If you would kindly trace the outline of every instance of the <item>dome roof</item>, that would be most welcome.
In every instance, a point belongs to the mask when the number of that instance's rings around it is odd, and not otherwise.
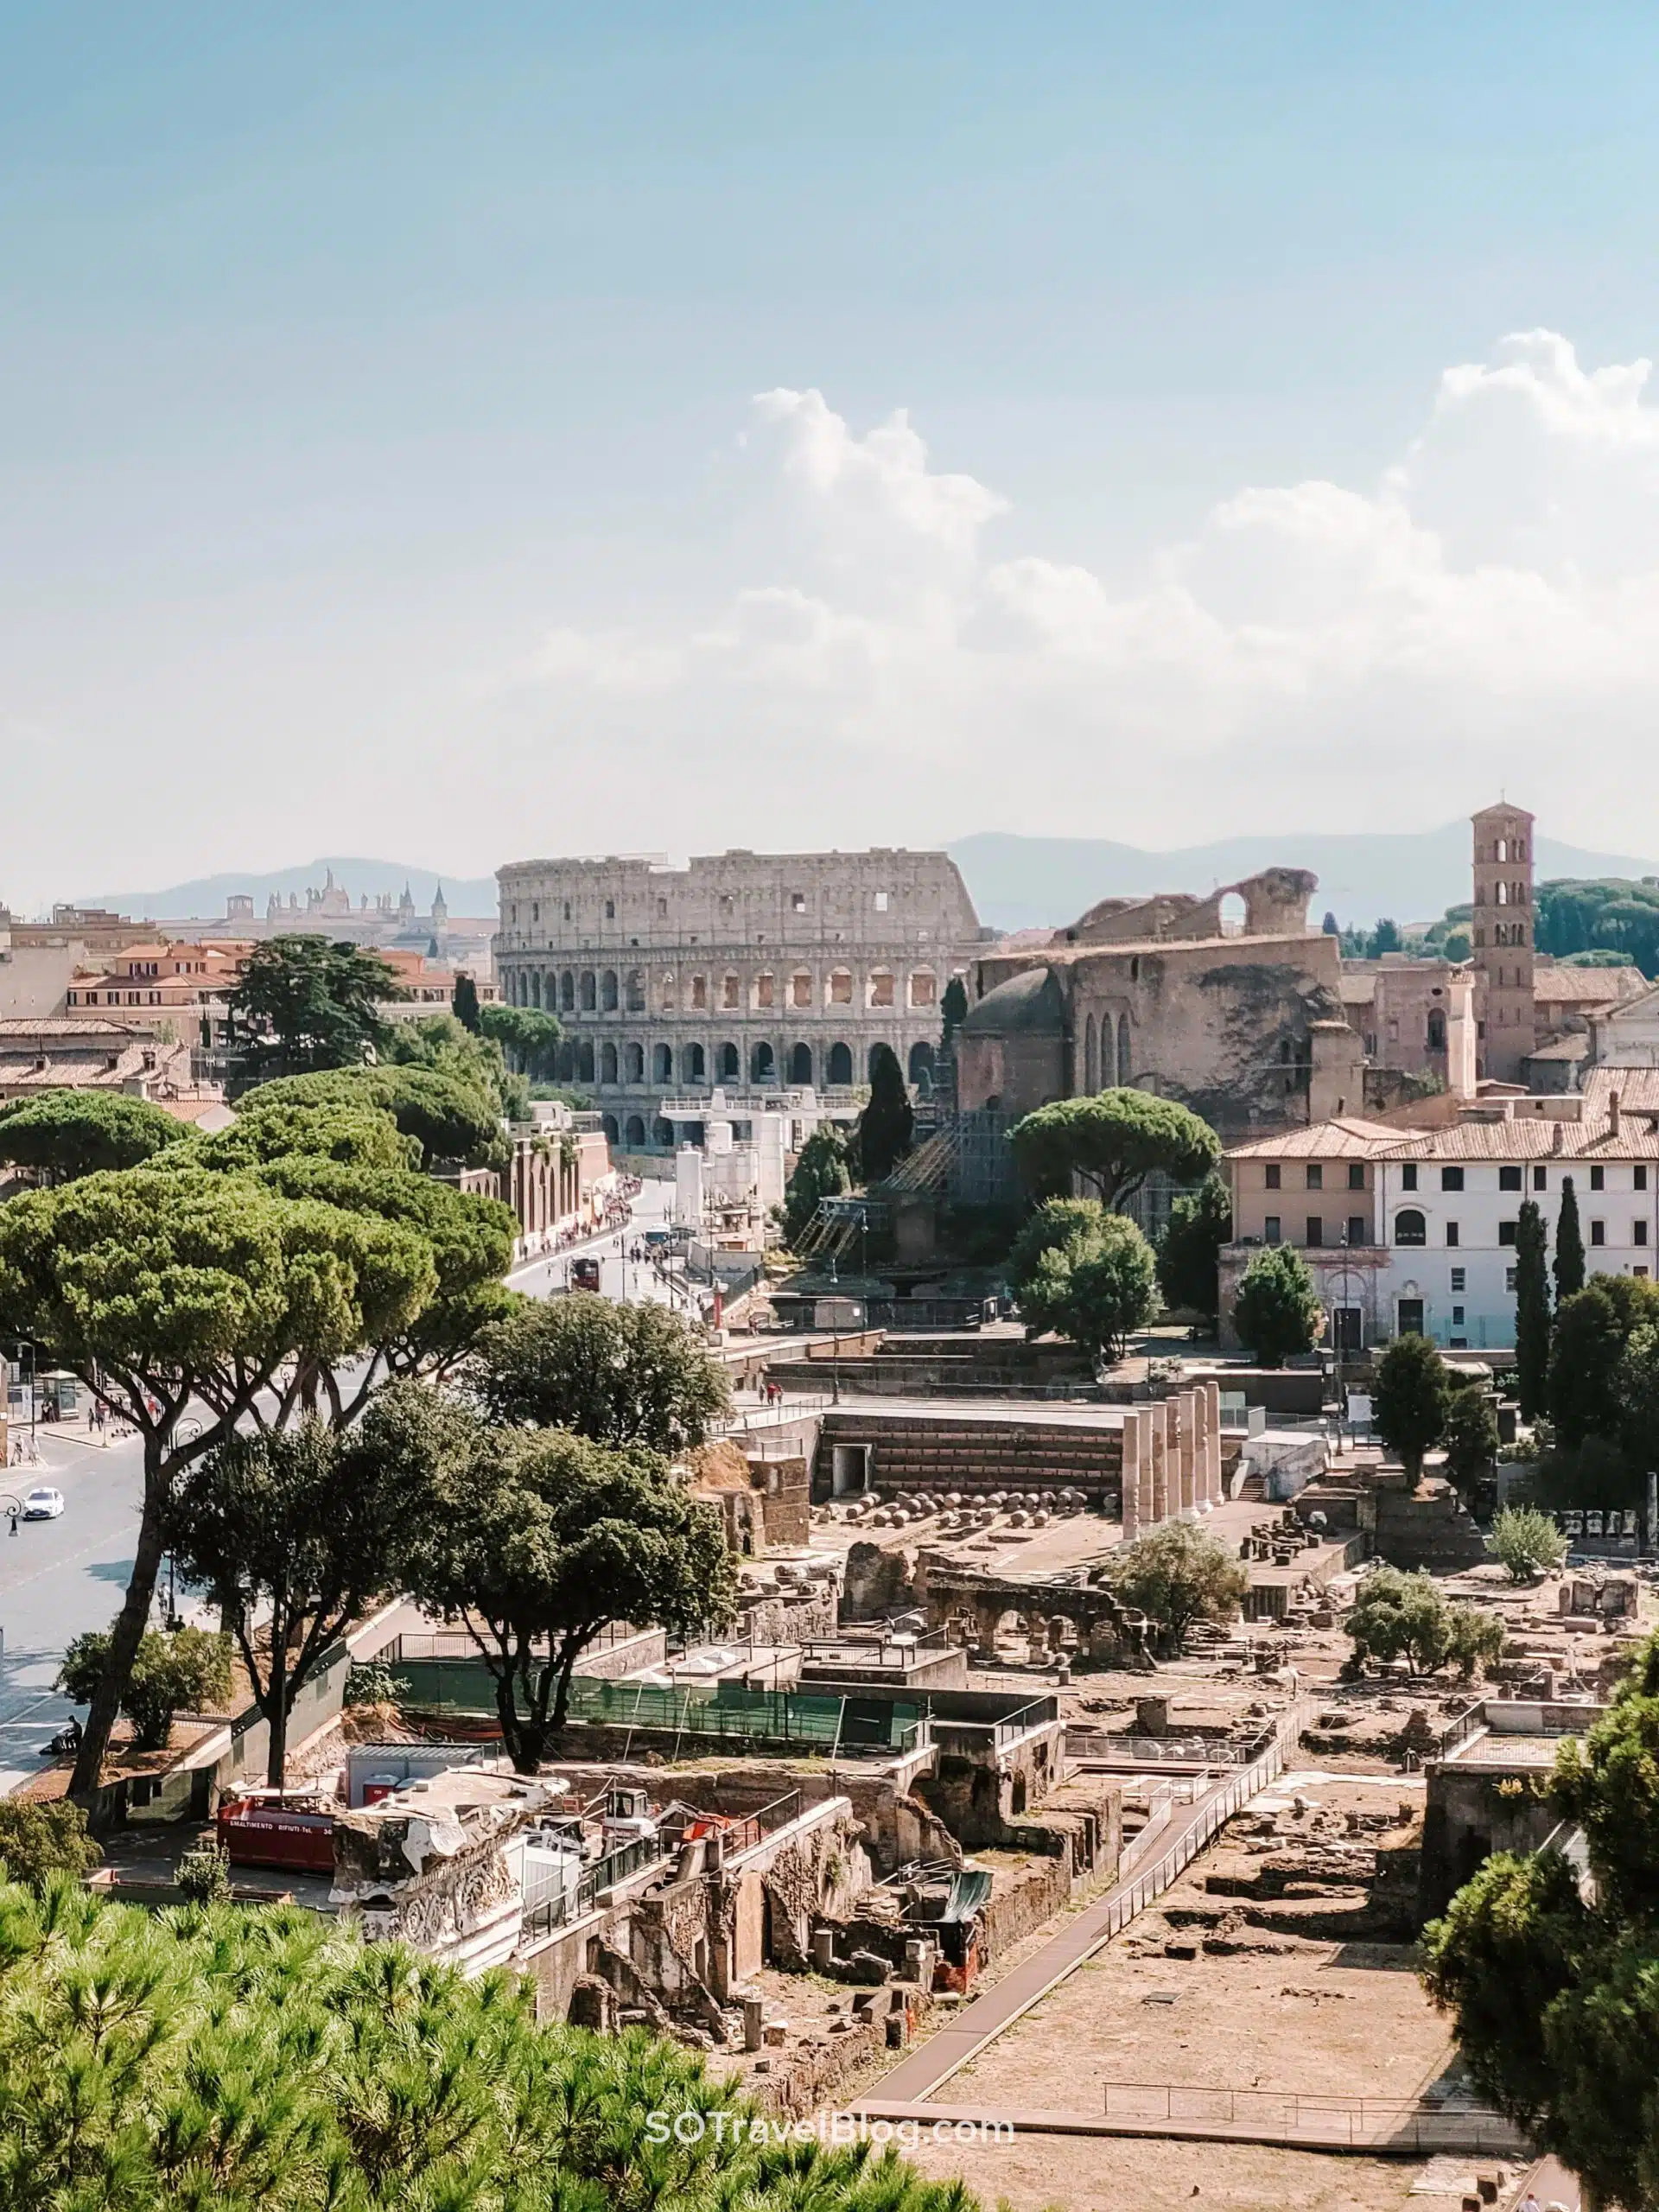
[[[1018,973],[994,988],[972,1007],[961,1027],[965,1036],[1064,1035],[1066,1027],[1064,997],[1050,967],[1040,965]]]

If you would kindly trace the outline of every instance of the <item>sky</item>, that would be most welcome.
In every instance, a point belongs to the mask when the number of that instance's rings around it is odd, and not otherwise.
[[[1562,838],[1659,851],[1659,245],[1650,171],[1659,16],[1640,6],[1055,3],[430,4],[3,8],[0,9],[0,897],[22,912],[104,882],[145,883],[351,849],[471,875],[536,852],[929,844],[988,828],[1178,846],[1240,830],[1427,828],[1507,791]]]

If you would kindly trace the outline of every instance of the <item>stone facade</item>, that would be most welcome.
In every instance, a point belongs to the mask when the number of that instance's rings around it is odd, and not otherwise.
[[[1338,940],[1307,930],[1306,908],[1317,880],[1305,871],[1273,868],[1204,899],[1182,896],[1101,902],[1046,945],[983,952],[972,966],[969,1011],[957,1045],[957,1102],[963,1113],[1018,1116],[1053,1098],[1092,1093],[1115,1084],[1137,1088],[1183,1103],[1226,1135],[1302,1122],[1361,1105],[1364,1078],[1358,1044],[1343,1017]]]
[[[499,870],[501,929],[495,944],[503,1001],[556,1012],[568,1031],[558,1075],[598,1095],[612,1141],[629,1149],[668,1148],[675,1140],[662,1105],[721,1084],[843,1090],[867,1082],[873,1046],[889,1044],[913,1084],[931,1083],[941,1030],[940,1002],[951,976],[963,973],[984,938],[956,864],[944,854],[875,849],[851,854],[761,855],[741,850],[693,861],[683,870],[651,858],[557,859],[514,862]]]

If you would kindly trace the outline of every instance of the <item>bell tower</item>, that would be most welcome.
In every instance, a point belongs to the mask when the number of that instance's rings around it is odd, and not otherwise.
[[[1476,972],[1479,1073],[1489,1079],[1510,1084],[1525,1081],[1524,1061],[1535,1046],[1533,815],[1505,802],[1473,816],[1472,959]]]

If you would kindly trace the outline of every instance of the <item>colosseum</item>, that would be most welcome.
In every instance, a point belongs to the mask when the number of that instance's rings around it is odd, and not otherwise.
[[[499,870],[500,929],[495,942],[497,971],[506,1002],[556,1012],[565,1027],[558,1079],[593,1092],[612,1141],[628,1150],[669,1148],[676,1134],[662,1106],[721,1087],[737,1090],[810,1085],[831,1096],[867,1082],[873,1047],[889,1044],[916,1086],[930,1082],[940,1033],[943,990],[987,942],[956,864],[944,854],[880,849],[849,854],[761,855],[739,849],[674,868],[658,856],[531,860]]]

